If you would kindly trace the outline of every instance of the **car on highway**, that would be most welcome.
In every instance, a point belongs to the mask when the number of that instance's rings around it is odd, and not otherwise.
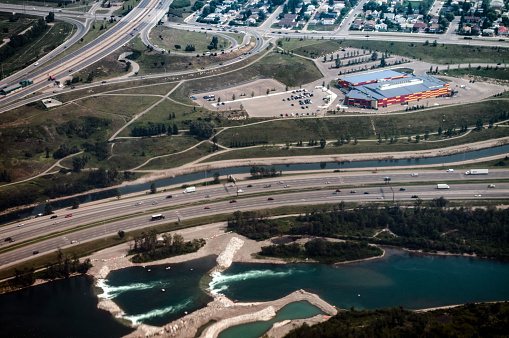
[[[207,206],[205,207],[203,208],[205,209],[211,209],[211,207]]]
[[[350,193],[356,193],[356,191],[355,190],[351,190]]]
[[[326,181],[325,184],[330,184],[330,181]]]
[[[13,239],[10,237],[8,237],[4,239],[5,242],[9,242]]]
[[[377,171],[372,171],[372,173],[377,173]]]
[[[39,251],[35,250],[37,251],[33,251],[33,255],[35,255],[39,253]]]
[[[473,196],[477,197],[481,197],[483,195],[479,194],[476,194]]]
[[[412,195],[411,198],[419,198],[418,195]]]
[[[157,201],[153,201],[152,204],[153,205],[155,205],[159,203]]]
[[[167,197],[166,195],[166,199],[172,198],[172,195],[168,195]]]
[[[241,189],[240,189],[236,192],[238,193],[242,193],[245,192]]]
[[[106,83],[106,81],[102,81],[101,83]]]
[[[384,199],[384,197],[382,196],[378,196],[377,199]]]
[[[336,189],[335,192],[337,192],[337,193],[342,191],[340,189]]]
[[[289,185],[285,185],[284,188],[289,188],[291,186]]]
[[[232,200],[228,203],[237,203],[237,200]]]
[[[284,181],[279,181],[278,184],[284,184]]]
[[[391,178],[387,176],[386,175],[383,179],[385,180],[383,181],[391,181]]]
[[[399,191],[405,191],[407,189],[405,188],[400,188]]]
[[[272,186],[270,184],[266,184],[264,187],[264,188],[268,188]]]
[[[69,214],[65,215],[65,218],[69,218],[72,217],[72,214]]]
[[[49,218],[52,219],[54,219],[58,217],[57,215],[53,215]]]
[[[369,192],[365,191],[364,194],[371,194]]]
[[[250,184],[246,186],[249,188],[254,187]]]
[[[275,199],[271,197],[270,198],[269,196],[268,201],[272,201]]]
[[[210,195],[206,195],[205,198],[210,198],[212,196]]]
[[[24,226],[24,223],[20,223],[22,224],[19,224],[16,226],[20,227]]]
[[[412,173],[411,175],[412,177],[416,177],[420,174],[416,173]]]

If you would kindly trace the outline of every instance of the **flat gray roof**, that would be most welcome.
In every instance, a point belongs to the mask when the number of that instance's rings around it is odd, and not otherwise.
[[[385,79],[404,75],[405,73],[398,72],[393,70],[382,70],[384,71],[380,71],[363,74],[344,77],[340,77],[339,79],[345,81],[347,81],[351,83],[358,83],[371,81]]]

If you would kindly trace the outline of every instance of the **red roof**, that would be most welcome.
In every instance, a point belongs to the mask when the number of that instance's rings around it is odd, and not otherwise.
[[[425,23],[415,23],[413,27],[416,28],[427,28],[427,24]]]
[[[505,32],[509,32],[509,29],[507,27],[501,26],[498,28],[498,32],[499,34]]]

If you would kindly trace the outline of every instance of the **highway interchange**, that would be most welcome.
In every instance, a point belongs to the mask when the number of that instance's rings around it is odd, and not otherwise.
[[[81,206],[78,210],[59,211],[55,220],[45,216],[27,221],[21,226],[17,223],[0,227],[0,251],[10,247],[20,247],[0,254],[0,266],[7,266],[32,257],[35,250],[42,254],[78,243],[116,234],[120,230],[124,231],[151,226],[150,212],[164,213],[166,219],[162,223],[240,210],[255,210],[277,206],[327,203],[353,201],[409,200],[414,194],[425,200],[443,196],[449,199],[499,199],[509,196],[509,183],[497,184],[497,189],[488,189],[486,183],[454,184],[447,190],[436,190],[436,182],[484,179],[488,177],[472,177],[459,173],[431,172],[421,173],[417,178],[398,171],[390,174],[392,184],[399,183],[392,190],[390,185],[371,187],[363,186],[371,184],[383,184],[383,174],[332,174],[328,177],[318,176],[298,176],[283,179],[284,183],[278,184],[278,179],[255,181],[249,189],[246,182],[237,186],[244,191],[237,196],[237,187],[221,186],[199,187],[195,193],[183,194],[181,190],[166,194],[146,195]],[[165,14],[172,0],[142,0],[132,11],[94,41],[71,53],[53,62],[53,58],[84,36],[96,17],[95,11],[100,8],[97,2],[87,14],[69,10],[55,13],[56,17],[76,24],[78,30],[69,40],[28,68],[0,82],[2,87],[29,76],[34,79],[34,85],[0,99],[0,113],[41,99],[52,94],[39,94],[28,99],[22,99],[31,93],[39,92],[52,83],[47,80],[49,74],[61,79],[96,62],[116,50],[139,34],[145,42],[149,31]],[[338,30],[331,32],[301,32],[270,29],[281,7],[259,27],[248,28],[246,34],[256,38],[256,44],[250,57],[280,36],[288,37],[370,39],[379,39],[381,35],[386,41],[419,41],[436,38],[438,42],[464,44],[463,40],[453,34],[451,28],[445,35],[406,34],[358,33],[349,32],[348,27],[367,0],[362,0],[350,13]],[[195,30],[212,27],[213,32],[222,32],[216,27],[191,22],[180,24],[168,24],[173,28]],[[118,79],[107,83],[191,73],[197,70],[176,72],[125,79]],[[66,230],[70,232],[34,244],[19,245],[29,240]],[[470,40],[469,44],[492,46],[501,45],[496,39]],[[489,179],[508,179],[508,171],[490,171]],[[48,8],[34,6],[28,13],[47,16]],[[80,226],[98,223],[108,219],[108,223],[76,231],[70,231]],[[76,88],[97,87],[102,83],[91,83]],[[239,62],[241,57],[224,63]],[[3,240],[9,237],[15,240],[11,243]],[[400,186],[404,183],[405,191],[399,191]],[[219,68],[223,66],[217,65],[208,68]],[[334,195],[336,189],[343,190]],[[70,212],[72,217],[64,218]],[[170,193],[173,198],[166,198]],[[124,215],[130,216],[119,220]],[[420,181],[419,185],[411,184]],[[272,187],[265,188],[268,183]],[[234,199],[238,202],[230,203]]]

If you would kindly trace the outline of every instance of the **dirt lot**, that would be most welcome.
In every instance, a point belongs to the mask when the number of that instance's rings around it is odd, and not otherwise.
[[[203,93],[196,97],[196,101],[207,108],[213,110],[226,110],[239,109],[241,104],[251,117],[279,117],[293,114],[299,116],[304,113],[307,116],[324,112],[324,108],[321,108],[325,103],[324,99],[329,95],[314,86],[304,86],[301,88],[289,88],[287,92],[284,85],[272,79],[261,79],[234,87],[211,92]],[[313,97],[307,96],[301,99],[291,100],[292,95],[302,95],[305,93],[313,94]],[[312,103],[300,105],[298,101],[306,99],[310,99]],[[215,95],[214,99],[209,101],[203,97],[209,95]],[[220,98],[221,103],[217,104]],[[269,94],[267,96],[267,90],[269,90]],[[298,90],[303,90],[300,92],[295,92]],[[235,100],[232,99],[235,94]]]

